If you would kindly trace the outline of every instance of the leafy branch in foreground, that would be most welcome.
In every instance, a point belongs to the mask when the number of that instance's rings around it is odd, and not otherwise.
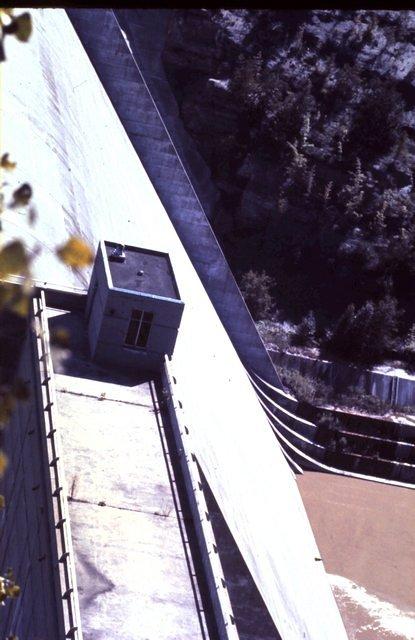
[[[13,8],[0,8],[1,35],[0,42],[0,63],[6,60],[4,45],[5,37],[8,35],[12,35],[22,42],[27,42],[31,36],[32,30],[32,22],[30,13],[25,12],[15,17]]]
[[[1,214],[6,210],[26,215],[29,226],[34,226],[38,214],[32,204],[33,190],[29,182],[23,182],[13,190],[10,201],[5,205],[4,187],[9,184],[0,177],[0,314],[6,312],[27,320],[33,291],[32,265],[40,250],[40,245],[29,250],[23,241],[17,238],[4,242]],[[7,36],[13,36],[22,42],[27,42],[32,34],[32,24],[31,15],[27,12],[15,16],[12,8],[0,8],[0,63],[6,60],[4,44]],[[4,380],[0,387],[0,431],[7,425],[18,401],[28,400],[30,393],[27,383],[18,378]],[[61,246],[56,247],[55,253],[62,262],[72,268],[83,268],[93,263],[93,251],[80,237],[72,236]],[[4,576],[0,574],[0,604],[4,605],[8,598],[15,598],[21,593],[10,568]],[[9,153],[5,152],[0,159],[0,171],[13,172],[18,164],[10,158]],[[7,466],[7,456],[0,448],[0,478],[2,478]],[[0,509],[6,506],[4,496],[0,495]]]

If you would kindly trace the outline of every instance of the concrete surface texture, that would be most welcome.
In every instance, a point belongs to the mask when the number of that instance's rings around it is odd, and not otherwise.
[[[110,245],[106,245],[107,253],[112,280],[114,286],[120,288],[128,289],[175,299],[179,299],[169,259],[167,255],[126,247],[125,252],[125,262],[110,260],[113,249]]]
[[[241,554],[207,483],[202,474],[203,488],[216,542],[220,557],[227,588],[232,605],[240,640],[282,640],[276,628],[251,577]]]
[[[410,640],[415,638],[415,492],[409,489],[374,483],[362,480],[312,472],[307,472],[297,480],[327,570],[343,617],[350,640]]]
[[[52,248],[72,233],[78,233],[95,246],[101,238],[169,253],[185,309],[172,363],[196,456],[241,553],[282,638],[289,640],[342,640],[346,636],[293,475],[287,465],[239,359],[175,231],[101,85],[64,11],[39,9],[33,12],[35,33],[27,45],[12,41],[7,48],[8,61],[4,68],[4,89],[3,112],[4,147],[19,164],[14,178],[32,183],[40,219],[33,229],[25,225],[22,216],[6,213],[4,227],[7,236],[22,236],[33,245],[38,241],[44,247],[34,272],[38,280],[87,287],[89,272],[73,272],[56,261]],[[123,447],[114,424],[112,445]],[[76,433],[88,446],[88,431],[80,429]],[[123,474],[124,458],[112,456]],[[113,534],[112,525],[108,520],[108,535]],[[85,506],[79,508],[80,523]],[[90,507],[97,514],[101,507]],[[107,584],[97,589],[107,591]]]

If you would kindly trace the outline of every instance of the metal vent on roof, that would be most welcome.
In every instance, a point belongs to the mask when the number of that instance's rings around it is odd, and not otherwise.
[[[109,260],[117,262],[124,262],[126,258],[124,245],[118,244],[113,250],[109,256]]]

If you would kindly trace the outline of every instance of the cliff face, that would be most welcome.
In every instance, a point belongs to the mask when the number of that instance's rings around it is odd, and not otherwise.
[[[330,320],[336,319],[350,301],[359,304],[391,294],[396,297],[409,319],[414,300],[412,292],[415,234],[413,174],[415,158],[415,11],[254,11],[242,10],[175,10],[170,21],[163,59],[184,123],[212,171],[212,177],[220,193],[212,221],[233,269],[238,275],[250,268],[266,270],[278,280],[274,292],[278,305],[299,317],[311,308]]]

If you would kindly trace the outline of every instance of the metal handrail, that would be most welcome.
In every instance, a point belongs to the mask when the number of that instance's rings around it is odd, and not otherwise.
[[[74,561],[74,554],[71,535],[66,486],[61,455],[61,445],[59,432],[55,418],[56,406],[55,388],[53,382],[53,369],[50,348],[50,340],[44,290],[39,293],[33,301],[36,326],[36,346],[41,372],[42,397],[45,402],[43,409],[45,430],[43,435],[48,457],[48,466],[52,504],[54,532],[57,550],[56,566],[59,589],[59,597],[62,603],[62,610],[64,621],[64,637],[79,640],[83,639]]]
[[[46,281],[41,280],[38,278],[34,277],[32,279],[34,288],[37,292],[41,290],[50,290],[48,289],[63,291],[68,293],[72,293],[87,294],[87,288],[83,287],[73,286],[62,283],[55,283],[50,280]],[[22,285],[25,281],[25,277],[20,275],[9,274],[5,276],[2,276],[2,282],[10,283],[11,284]]]
[[[199,545],[201,551],[210,593],[221,640],[239,640],[239,636],[218,550],[203,490],[202,482],[191,445],[191,436],[183,418],[184,411],[176,395],[177,379],[172,370],[172,366],[167,355],[165,356],[164,365],[164,375],[167,388],[167,399],[169,412],[174,418],[172,422],[173,432],[178,448],[181,453],[181,464],[189,483],[185,482],[188,487],[188,495]]]

